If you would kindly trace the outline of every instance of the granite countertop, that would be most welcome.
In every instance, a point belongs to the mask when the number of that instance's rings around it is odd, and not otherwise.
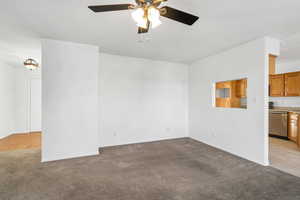
[[[281,111],[292,112],[299,113],[300,115],[300,107],[275,107],[272,109],[269,110],[272,111]]]

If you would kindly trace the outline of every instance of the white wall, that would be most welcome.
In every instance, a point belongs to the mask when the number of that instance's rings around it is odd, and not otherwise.
[[[264,165],[268,165],[268,150],[267,133],[268,127],[267,122],[268,116],[267,112],[268,90],[268,54],[272,45],[268,45],[269,40],[264,39],[260,39],[237,47],[214,56],[209,57],[205,59],[192,64],[189,75],[190,76],[189,87],[190,85],[189,102],[190,136],[193,138],[247,159]],[[215,82],[238,79],[248,77],[248,87],[247,91],[248,101],[248,109],[243,109],[217,108],[213,107],[213,87]]]
[[[2,63],[0,63],[0,139],[7,136],[12,133],[14,132],[14,117],[15,92],[14,94],[15,88],[15,84],[14,69],[10,66],[6,64]]]
[[[97,115],[98,111],[98,64],[99,57],[98,48],[93,46],[60,41],[44,40],[42,42],[42,129],[43,133],[42,138],[42,161],[47,161],[98,154],[98,119]]]
[[[38,132],[42,130],[41,124],[42,106],[42,89],[41,80],[39,79],[34,79],[30,80],[30,132]]]
[[[188,74],[188,66],[181,64],[157,61],[129,57],[125,57],[105,54],[101,54],[100,58],[99,83],[99,119],[100,147],[133,143],[146,142],[165,139],[184,137],[188,136],[188,90],[187,86]]]
[[[26,69],[20,68],[16,68],[15,71],[15,82],[16,86],[15,91],[16,89],[15,96],[15,129],[14,133],[26,133],[30,131],[29,124],[30,123],[29,119],[30,99],[30,81],[28,73],[29,73]]]
[[[274,102],[274,106],[283,107],[300,107],[300,97],[270,97],[270,101],[272,101]],[[295,60],[293,61],[282,61],[277,63],[276,66],[276,73],[284,73],[291,72],[300,71],[300,60]]]

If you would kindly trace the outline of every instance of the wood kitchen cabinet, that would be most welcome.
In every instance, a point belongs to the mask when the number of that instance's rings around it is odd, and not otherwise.
[[[226,81],[224,82],[220,82],[216,83],[216,87],[217,89],[226,88],[231,88],[231,85],[232,87],[231,81]]]
[[[297,144],[300,149],[300,118],[299,120],[300,116],[298,114],[298,130],[297,143]]]
[[[216,98],[216,107],[220,107],[229,108],[231,107],[231,99],[229,98]]]
[[[292,72],[290,73],[281,74],[271,75],[269,77],[269,84],[270,82],[269,89],[269,96],[276,97],[283,97],[288,96],[286,97],[296,96],[300,96],[300,72]]]
[[[295,142],[298,143],[298,136],[300,132],[299,123],[299,114],[297,113],[290,112],[288,115],[288,137],[290,140]]]
[[[247,97],[246,90],[247,92],[247,79],[243,79],[241,80],[237,80],[236,83],[236,92],[235,90],[236,97],[240,98],[244,98]]]
[[[269,74],[272,75],[277,73],[275,71],[276,67],[276,62],[277,56],[271,55],[269,55]]]
[[[292,141],[296,143],[300,149],[300,113],[290,112],[289,111],[288,118],[288,138]]]
[[[285,95],[285,78],[284,74],[279,74],[275,75],[270,75],[269,79],[270,85],[269,91],[270,95],[270,96],[275,97],[280,97]]]
[[[291,73],[286,73],[284,76],[285,81],[285,96],[300,96],[300,72],[293,72]]]

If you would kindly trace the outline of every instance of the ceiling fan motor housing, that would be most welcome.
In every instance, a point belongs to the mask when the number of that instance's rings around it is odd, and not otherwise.
[[[163,2],[168,1],[166,0],[135,0],[138,6],[150,6],[152,5],[157,7],[158,6]]]
[[[136,0],[136,3],[139,4],[143,4],[147,3],[148,4],[152,4],[154,0]]]

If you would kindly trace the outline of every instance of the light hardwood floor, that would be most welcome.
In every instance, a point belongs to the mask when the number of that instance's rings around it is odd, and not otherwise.
[[[0,139],[0,152],[7,151],[17,150],[22,149],[30,149],[41,148],[41,132],[33,132],[35,133],[19,134],[14,134],[2,139]]]
[[[270,162],[271,166],[280,170],[291,174],[300,177],[300,150],[294,142],[284,140],[275,138],[270,138]]]

